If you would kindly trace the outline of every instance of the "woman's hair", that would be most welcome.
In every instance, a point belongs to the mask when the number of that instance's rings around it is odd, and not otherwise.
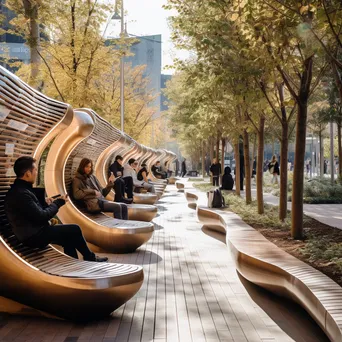
[[[272,162],[277,161],[277,157],[278,156],[274,155],[272,157]]]
[[[81,161],[77,170],[77,172],[81,174],[82,175],[86,174],[85,173],[84,170],[87,165],[90,164],[91,164],[91,171],[90,175],[93,174],[93,164],[92,160],[91,160],[87,158],[83,158]]]
[[[145,163],[141,164],[141,167],[147,167],[147,165],[148,164]]]

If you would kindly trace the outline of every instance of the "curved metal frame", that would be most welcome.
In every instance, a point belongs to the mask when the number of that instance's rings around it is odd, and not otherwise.
[[[116,220],[108,217],[108,220],[101,220],[101,224],[85,215],[70,201],[67,205],[63,206],[60,210],[58,216],[63,223],[76,223],[80,225],[87,242],[108,251],[125,253],[133,251],[151,238],[153,231],[153,224],[144,222],[128,221]],[[65,179],[64,172],[68,158],[79,143],[91,134],[94,128],[94,118],[85,112],[75,111],[73,120],[69,127],[66,129],[56,138],[51,147],[47,158],[45,175],[46,179],[46,191],[51,197],[57,193],[66,194]]]
[[[0,205],[1,209],[0,222],[0,297],[2,308],[12,313],[45,315],[50,316],[78,320],[97,318],[108,315],[134,295],[142,285],[143,279],[143,271],[141,266],[84,262],[67,256],[50,246],[40,250],[30,248],[22,245],[13,234],[3,212],[4,196],[9,184],[14,180],[13,175],[1,172],[0,179],[3,185],[0,189]],[[73,112],[70,106],[48,98],[26,85],[6,70],[0,67],[0,101],[9,111],[8,115],[0,123],[2,133],[0,139],[0,156],[4,161],[5,167],[11,168],[16,158],[22,155],[35,156],[38,162],[44,150],[49,143],[72,122]],[[6,143],[13,143],[13,153],[5,150]],[[19,123],[24,123],[29,126],[18,126]],[[13,125],[16,120],[17,126]]]

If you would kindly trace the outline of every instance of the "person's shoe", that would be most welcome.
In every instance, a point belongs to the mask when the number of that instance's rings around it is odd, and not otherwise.
[[[108,257],[105,257],[95,256],[95,260],[93,261],[98,262],[107,262],[108,261]]]
[[[114,201],[118,203],[132,204],[133,200],[132,198],[126,198],[128,199],[124,198],[120,198],[122,199],[118,199]]]
[[[104,262],[108,261],[108,258],[106,257],[102,257],[98,256],[93,253],[92,253],[90,257],[88,258],[84,258],[85,261],[100,262]]]

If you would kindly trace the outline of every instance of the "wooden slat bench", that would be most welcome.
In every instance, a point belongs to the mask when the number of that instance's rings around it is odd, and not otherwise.
[[[109,136],[111,125],[98,117],[93,115],[91,111],[74,111],[74,115],[72,123],[61,133],[56,137],[51,146],[47,159],[45,177],[47,181],[46,188],[48,194],[62,193],[66,193],[81,159],[86,156],[95,161],[105,147],[102,142],[102,136]],[[132,252],[150,239],[154,230],[153,224],[149,222],[117,220],[102,213],[94,215],[80,211],[75,204],[71,201],[67,205],[63,206],[57,215],[63,223],[76,223],[80,225],[87,242],[104,250],[117,253],[125,253]]]
[[[327,276],[282,250],[268,240],[260,233],[245,223],[234,213],[221,210],[209,209],[197,204],[197,215],[200,222],[204,225],[226,235],[226,242],[231,252],[238,272],[249,281],[280,295],[292,299],[305,309],[333,342],[342,342],[342,288]],[[203,202],[204,193],[193,193],[193,195]],[[187,197],[190,198],[189,191]]]
[[[43,249],[35,249],[27,247],[20,243],[14,235],[6,217],[4,206],[5,195],[14,179],[13,166],[15,160],[22,155],[34,156],[38,162],[46,146],[62,131],[69,125],[72,119],[73,112],[69,105],[50,99],[29,87],[12,74],[0,67],[0,199],[0,307],[5,309],[12,313],[35,313],[42,312],[57,317],[76,320],[85,320],[99,318],[108,315],[132,297],[141,287],[143,279],[143,269],[139,266],[118,264],[86,262],[74,259],[67,256],[50,246]],[[9,305],[4,307],[3,302]]]

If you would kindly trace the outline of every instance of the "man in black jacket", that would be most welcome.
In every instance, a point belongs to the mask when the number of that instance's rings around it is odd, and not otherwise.
[[[17,178],[11,188],[8,192],[5,199],[5,209],[8,220],[16,237],[25,245],[34,248],[43,248],[51,243],[63,246],[65,254],[78,259],[77,250],[83,255],[84,260],[101,262],[109,260],[106,257],[102,258],[95,255],[88,247],[79,226],[71,224],[69,225],[54,225],[52,220],[59,210],[68,200],[67,194],[56,199],[46,198],[46,205],[41,204],[34,193],[33,188],[38,172],[34,158],[25,156],[15,160],[14,168]]]
[[[212,173],[213,182],[213,186],[219,186],[219,180],[221,173],[221,164],[217,161],[216,157],[213,161],[213,163],[210,168],[210,172]]]
[[[128,204],[132,203],[133,199],[133,181],[132,177],[123,177],[124,169],[125,168],[121,165],[123,164],[123,160],[122,156],[118,155],[117,155],[114,162],[109,168],[109,172],[113,173],[116,179],[115,183],[114,184],[115,198],[115,202],[123,202]],[[126,200],[124,196],[126,191],[127,195],[128,199],[127,198]]]

